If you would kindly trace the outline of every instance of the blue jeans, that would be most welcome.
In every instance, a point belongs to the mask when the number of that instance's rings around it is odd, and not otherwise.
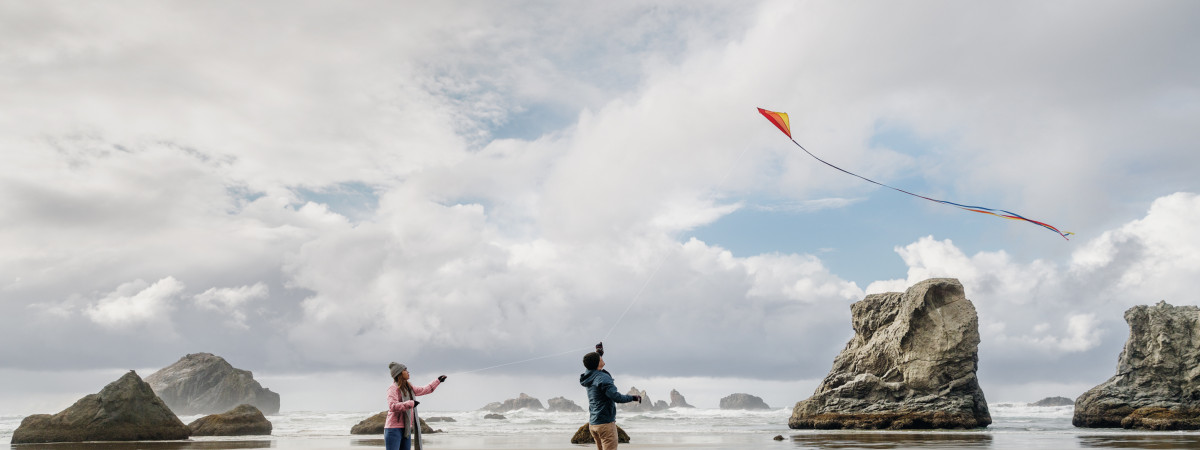
[[[405,428],[386,428],[384,432],[385,450],[411,450],[411,437],[404,435]]]

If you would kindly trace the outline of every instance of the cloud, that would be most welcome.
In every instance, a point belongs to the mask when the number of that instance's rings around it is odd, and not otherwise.
[[[211,288],[193,297],[196,304],[200,307],[224,313],[228,315],[233,326],[247,329],[245,307],[248,302],[265,298],[269,295],[269,287],[261,282],[256,284],[231,288]]]
[[[150,285],[141,279],[122,284],[114,291],[85,308],[84,313],[91,321],[111,330],[151,326],[169,328],[170,315],[174,308],[174,302],[185,286],[173,277],[166,277]]]

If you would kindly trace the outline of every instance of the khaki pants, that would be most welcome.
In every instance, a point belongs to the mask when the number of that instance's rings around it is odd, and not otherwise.
[[[617,449],[618,443],[618,434],[615,422],[598,425],[589,425],[589,431],[599,450],[613,450]]]

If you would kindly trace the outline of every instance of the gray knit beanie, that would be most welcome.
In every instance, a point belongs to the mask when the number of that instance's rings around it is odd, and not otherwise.
[[[393,380],[400,376],[403,371],[407,370],[407,367],[405,365],[394,362],[391,362],[389,365],[390,372]]]

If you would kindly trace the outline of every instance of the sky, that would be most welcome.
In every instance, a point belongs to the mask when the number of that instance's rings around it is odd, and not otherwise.
[[[190,353],[214,352],[282,395],[282,410],[381,410],[390,360],[407,364],[417,381],[450,375],[427,405],[432,410],[470,410],[523,393],[583,401],[580,356],[601,340],[620,390],[636,387],[661,400],[676,388],[695,406],[716,407],[721,396],[744,391],[782,409],[808,397],[852,335],[849,305],[872,293],[899,291],[930,277],[957,277],[980,314],[979,380],[988,401],[1031,401],[1054,395],[1074,397],[1111,377],[1128,331],[1122,312],[1141,304],[1200,305],[1192,287],[1200,276],[1200,126],[1199,3],[1186,1],[826,2],[793,1],[537,2],[44,2],[0,2],[0,414],[55,413],[133,368],[144,377]],[[899,194],[831,169],[800,151],[756,112],[757,107],[789,113],[796,141],[827,161],[877,181],[936,198],[1009,210],[1075,233],[1069,241],[1039,226],[977,214]]]

